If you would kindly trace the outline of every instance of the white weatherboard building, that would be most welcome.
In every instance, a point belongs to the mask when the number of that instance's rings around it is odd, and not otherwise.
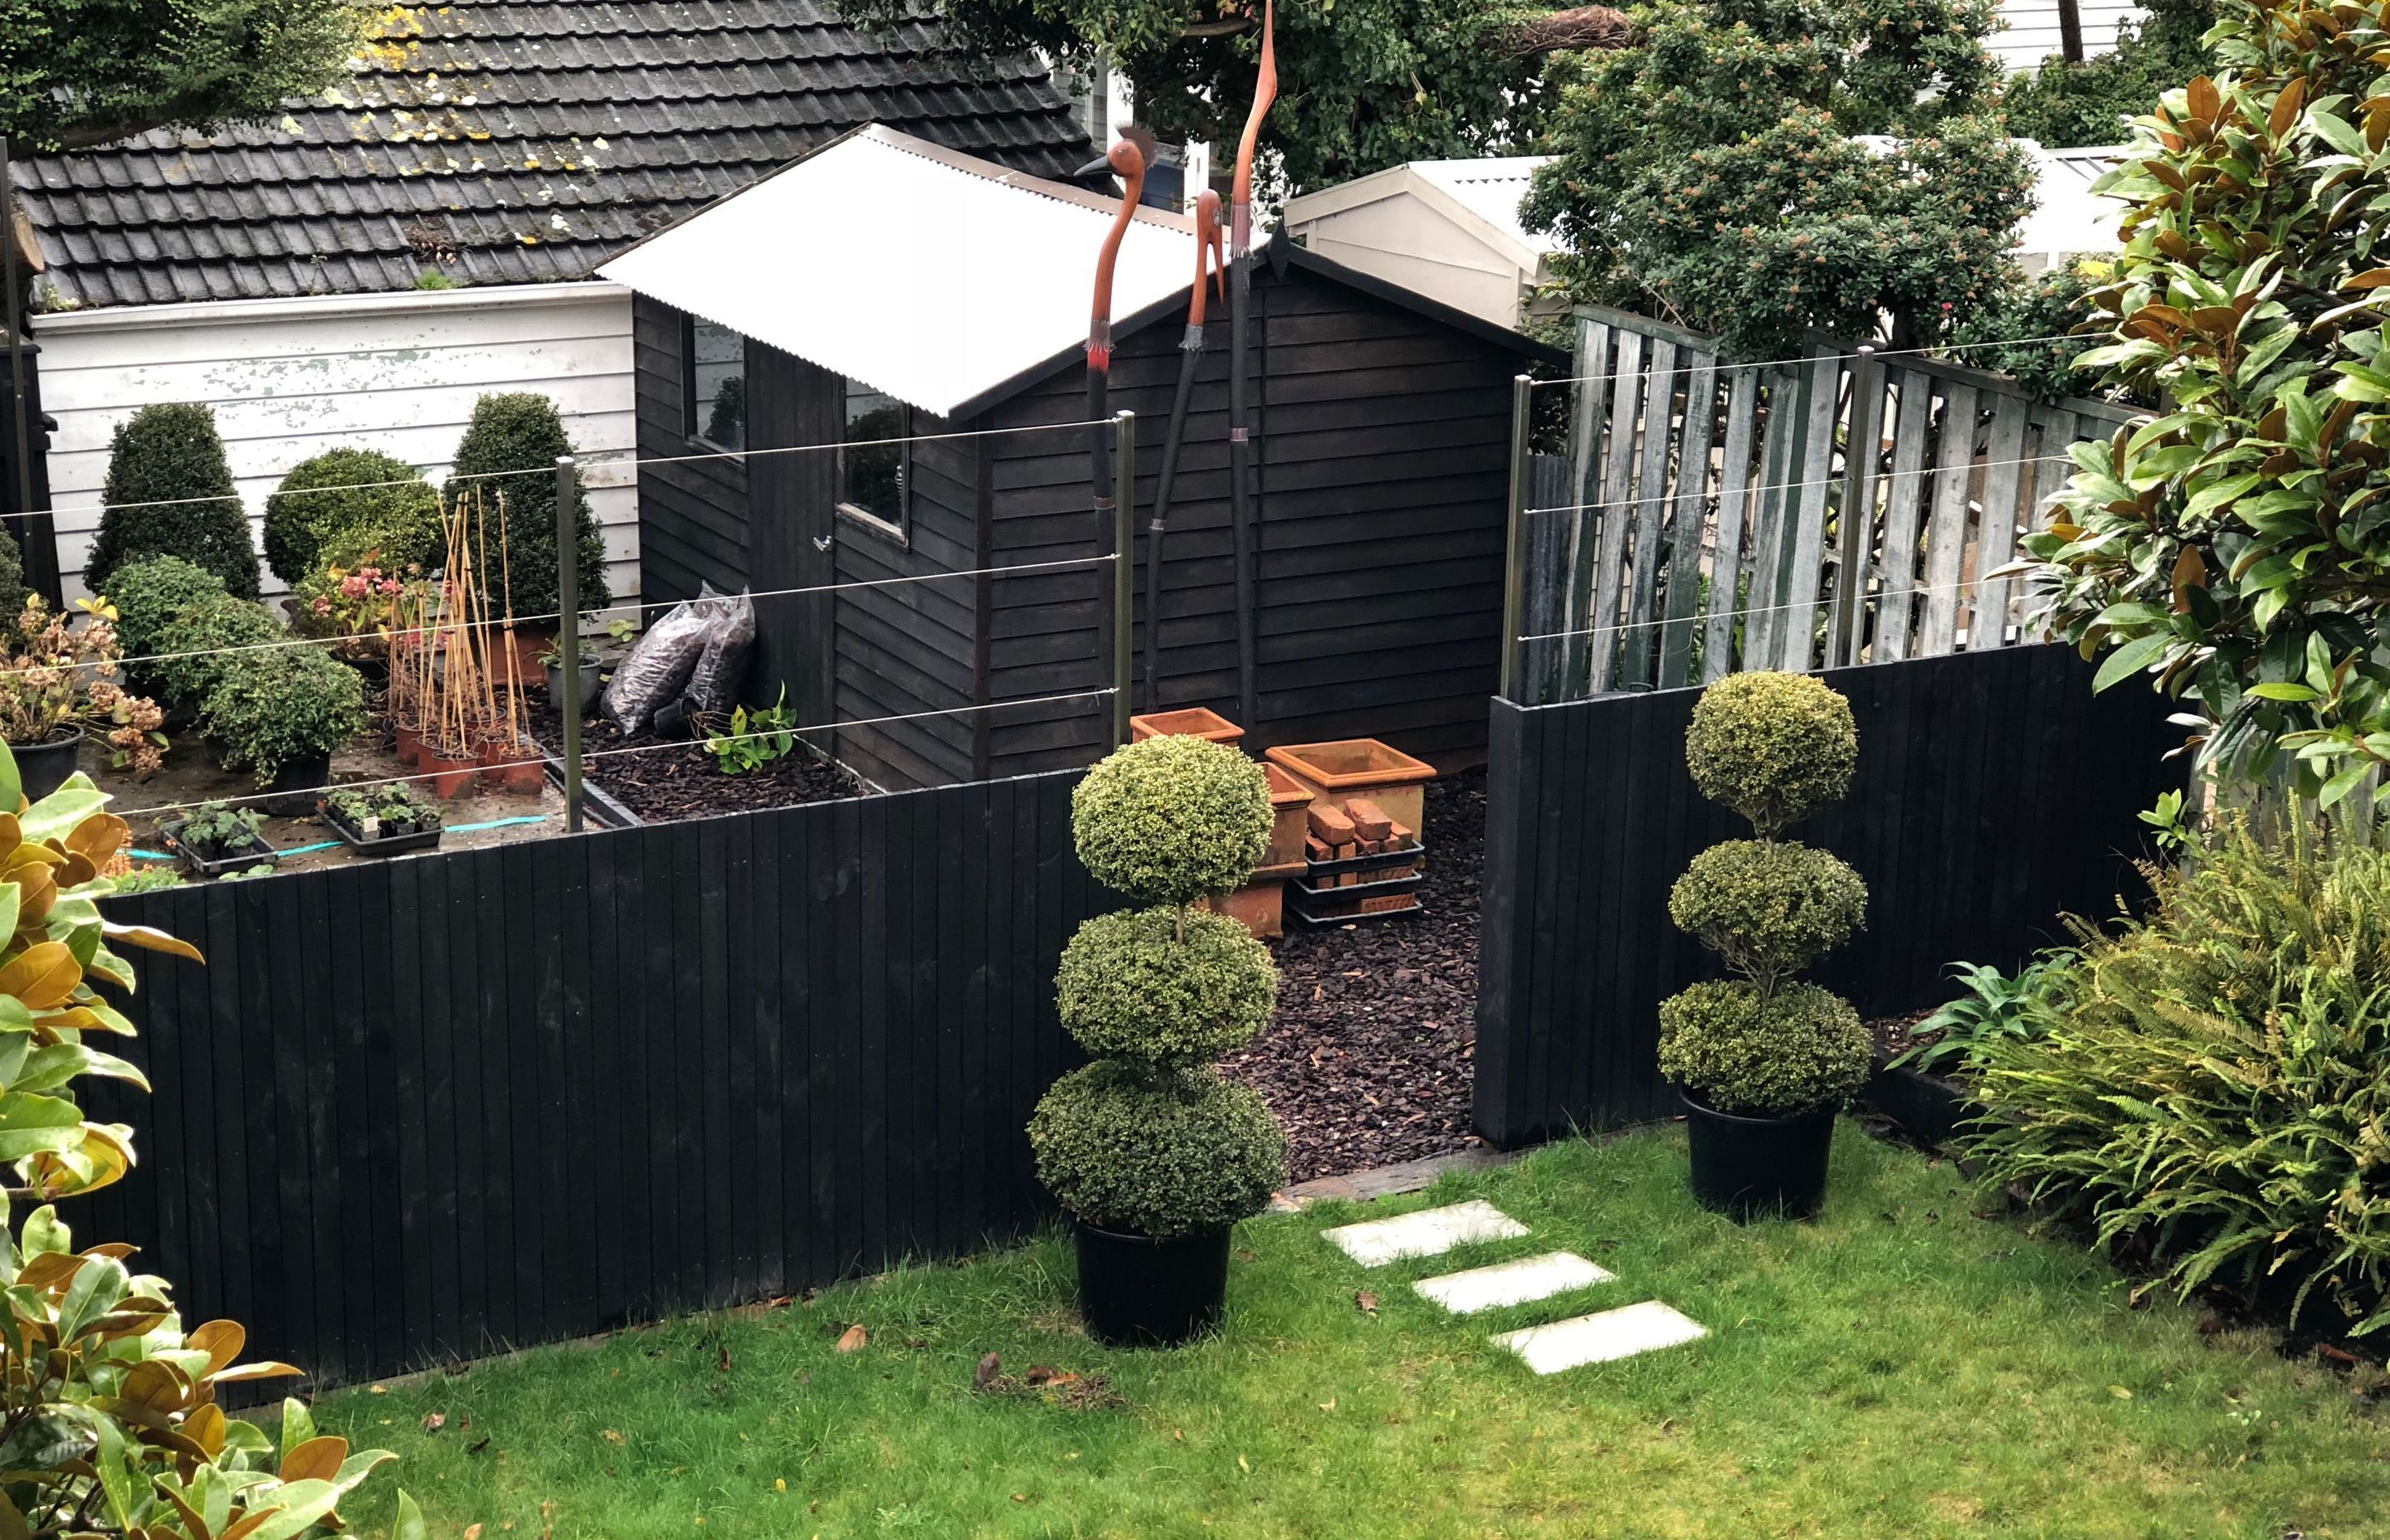
[[[1524,230],[1518,213],[1535,171],[1548,161],[1547,157],[1492,157],[1415,161],[1291,199],[1280,212],[1282,228],[1314,252],[1504,327],[1517,328],[1536,288],[1549,277],[1546,260],[1556,248],[1552,237]]]
[[[265,500],[291,464],[334,447],[378,449],[442,481],[480,394],[533,391],[556,402],[576,450],[596,461],[584,474],[593,512],[606,538],[610,586],[625,598],[637,593],[636,471],[605,459],[630,460],[635,439],[629,292],[610,283],[579,282],[430,291],[131,306],[48,314],[38,321],[44,407],[58,423],[47,463],[61,571],[71,597],[96,527],[113,427],[146,404],[199,402],[212,406],[233,473],[253,521],[262,521]]]

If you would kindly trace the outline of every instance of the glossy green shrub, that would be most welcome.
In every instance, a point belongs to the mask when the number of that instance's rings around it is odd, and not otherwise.
[[[159,630],[157,644],[145,656],[156,656],[158,661],[138,665],[144,678],[157,680],[160,696],[171,702],[199,702],[211,692],[226,669],[246,659],[276,649],[269,645],[288,640],[288,634],[263,605],[220,593],[180,610]]]
[[[293,466],[265,504],[263,545],[266,560],[276,574],[292,588],[319,572],[330,545],[379,551],[384,569],[404,571],[411,562],[436,572],[444,552],[439,494],[416,468],[383,453],[345,447],[318,455]]]
[[[1717,1110],[1744,1115],[1790,1116],[1836,1105],[1864,1084],[1870,1062],[1870,1039],[1849,1002],[1812,983],[1789,983],[1770,995],[1753,982],[1739,980],[1698,983],[1661,1003],[1659,1060],[1664,1075]]]
[[[1276,1001],[1277,973],[1269,953],[1240,922],[1211,912],[1163,907],[1101,915],[1084,923],[1064,950],[1058,977],[1058,1010],[1062,1024],[1090,1055],[1134,1059],[1160,1066],[1190,1067],[1215,1059],[1249,1042],[1266,1024]]]
[[[1027,1128],[1039,1178],[1067,1211],[1097,1227],[1167,1238],[1225,1225],[1260,1211],[1284,1177],[1284,1136],[1257,1094],[1206,1069],[1152,1076],[1119,1061],[1103,1059],[1057,1080],[1037,1106]]]
[[[1738,971],[1765,984],[1804,967],[1842,943],[1863,923],[1868,897],[1865,883],[1852,867],[1831,853],[1790,841],[1734,841],[1715,845],[1698,854],[1672,889],[1669,913],[1678,928],[1696,936]]]
[[[1227,746],[1191,737],[1164,735],[1123,747],[1091,768],[1073,792],[1073,828],[1078,853],[1088,872],[1105,886],[1140,902],[1182,905],[1235,890],[1253,872],[1266,852],[1273,817],[1266,776],[1261,765]]]
[[[2325,1326],[2362,1333],[2390,1328],[2390,856],[2364,830],[2319,833],[2293,817],[2279,835],[2262,838],[2236,819],[2185,867],[2152,871],[2154,906],[2109,935],[2086,932],[2080,958],[2060,966],[2063,1007],[2039,1034],[1987,1036],[1973,1046],[1974,1089],[1987,1112],[1967,1142],[1989,1187],[2017,1187],[2062,1216],[2087,1220],[2101,1245],[2129,1238],[2150,1244],[2170,1284],[2186,1295],[2212,1279],[2282,1289],[2296,1312],[2323,1302],[2341,1318]]]
[[[259,593],[256,553],[246,511],[239,499],[212,411],[203,404],[145,405],[115,429],[102,495],[106,506],[83,578],[91,590],[103,593],[118,566],[148,556],[178,555],[217,574],[235,596],[254,598]]]
[[[1687,741],[1687,758],[1695,784],[1703,796],[1742,815],[1765,839],[1846,794],[1857,764],[1857,734],[1848,701],[1821,682],[1806,675],[1772,672],[1730,674],[1705,688],[1697,705]]]
[[[355,670],[312,647],[287,647],[238,654],[221,663],[200,706],[202,725],[220,745],[228,767],[252,767],[259,784],[269,783],[286,763],[338,751],[367,725],[362,679]]]
[[[21,614],[31,591],[26,583],[23,566],[23,551],[12,531],[9,538],[0,538],[0,615],[17,616]]]

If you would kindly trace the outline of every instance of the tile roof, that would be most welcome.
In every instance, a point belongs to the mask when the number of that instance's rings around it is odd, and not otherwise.
[[[1066,176],[1092,152],[1059,88],[1034,58],[981,60],[955,53],[933,23],[910,21],[883,38],[853,29],[817,0],[457,0],[402,10],[328,97],[290,104],[280,121],[205,136],[152,132],[120,146],[15,162],[18,195],[49,263],[43,301],[93,306],[411,289],[428,268],[476,285],[584,277],[609,255],[856,125],[871,121],[1037,175]]]

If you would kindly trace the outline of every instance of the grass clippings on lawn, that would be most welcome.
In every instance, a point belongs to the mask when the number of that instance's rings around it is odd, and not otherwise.
[[[393,1449],[435,1534],[622,1540],[665,1535],[1280,1537],[1604,1536],[1606,1540],[1798,1535],[1846,1540],[1997,1535],[2350,1540],[2390,1531],[2390,1414],[2328,1367],[2283,1360],[2256,1334],[2203,1335],[2197,1310],[2143,1300],[2094,1258],[1974,1214],[1951,1166],[1864,1138],[1847,1123],[1838,1134],[1833,1193],[1819,1223],[1737,1227],[1690,1204],[1680,1131],[1559,1146],[1409,1199],[1258,1219],[1239,1229],[1227,1334],[1176,1353],[1103,1350],[1076,1329],[1067,1240],[1058,1237],[964,1265],[911,1269],[779,1309],[707,1315],[326,1399],[321,1429]],[[1492,1332],[1655,1297],[1708,1326],[1706,1341],[1540,1380],[1486,1340]],[[1480,1195],[1533,1227],[1529,1238],[1365,1271],[1318,1238],[1322,1226]],[[1618,1280],[1537,1304],[1458,1320],[1415,1294],[1410,1282],[1444,1271],[1562,1247],[1597,1261]],[[392,1487],[383,1477],[353,1507],[365,1534],[385,1532]]]

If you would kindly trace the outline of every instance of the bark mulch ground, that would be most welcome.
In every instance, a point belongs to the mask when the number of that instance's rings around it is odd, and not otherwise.
[[[1273,945],[1280,970],[1279,1003],[1269,1027],[1246,1050],[1223,1063],[1225,1073],[1257,1089],[1288,1131],[1290,1182],[1370,1169],[1475,1145],[1470,1127],[1485,776],[1478,770],[1439,778],[1428,785],[1424,836],[1428,850],[1420,916],[1346,928],[1292,931]]]
[[[816,759],[802,744],[784,757],[737,776],[725,775],[699,740],[644,733],[626,736],[610,720],[595,717],[584,721],[583,751],[587,779],[647,822],[664,822],[733,812],[765,810],[862,795],[861,785],[847,772]],[[532,732],[549,752],[560,751],[562,721],[541,700],[532,713]],[[621,749],[653,751],[610,754]]]

